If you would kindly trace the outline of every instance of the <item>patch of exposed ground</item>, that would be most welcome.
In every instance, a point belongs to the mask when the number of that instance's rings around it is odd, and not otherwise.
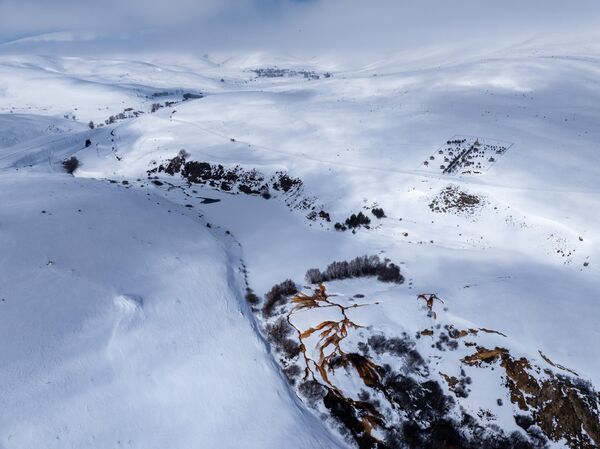
[[[507,337],[506,335],[498,331],[493,330],[485,328],[471,328],[458,330],[453,326],[447,325],[443,327],[448,331],[449,336],[454,339],[458,339],[463,338],[469,336],[477,336],[481,332],[499,335],[503,337]],[[421,335],[426,336],[433,336],[434,334],[433,329],[425,329],[420,332]],[[429,311],[432,312],[433,304],[432,302],[430,307],[429,301],[426,305]],[[421,298],[426,295],[419,295],[418,299],[422,299]],[[435,319],[435,314],[431,317]]]
[[[220,164],[212,164],[208,162],[188,160],[188,154],[182,150],[177,156],[148,171],[149,176],[163,173],[173,176],[178,174],[187,181],[189,185],[196,184],[205,185],[217,190],[232,194],[242,194],[258,196],[268,199],[275,197],[281,197],[289,209],[302,211],[306,212],[306,218],[312,221],[331,221],[329,214],[317,203],[317,199],[305,194],[302,179],[292,177],[285,172],[277,172],[270,176],[264,174],[254,169],[247,169],[238,165],[227,167]]]
[[[420,294],[416,299],[425,301],[426,306],[429,311],[430,314],[433,319],[436,319],[437,315],[436,314],[433,310],[434,302],[438,301],[442,303],[443,305],[443,300],[442,300],[435,294]]]
[[[272,78],[295,77],[300,76],[308,80],[317,80],[322,77],[326,78],[330,78],[332,76],[331,73],[327,72],[320,74],[314,71],[308,70],[293,70],[275,67],[266,67],[262,68],[258,68],[250,71],[255,73],[257,77],[264,78]]]
[[[552,361],[540,351],[538,351],[543,360],[552,366],[564,371],[568,372],[571,374],[575,376],[579,376],[576,372],[560,364],[556,363]]]
[[[449,140],[423,162],[421,167],[426,170],[450,175],[458,174],[461,175],[480,175],[490,169],[500,156],[501,157],[513,144],[492,139],[481,139],[471,136],[459,137],[455,137]]]
[[[508,338],[502,332],[485,328],[458,329],[451,325],[438,324],[419,333],[417,337],[438,335],[439,340],[431,345],[434,356],[421,354],[417,349],[416,341],[405,333],[396,336],[383,334],[360,320],[360,308],[379,307],[380,301],[361,294],[362,302],[356,304],[350,297],[330,295],[324,282],[311,289],[298,291],[293,282],[289,280],[275,286],[267,296],[261,317],[267,336],[291,385],[307,405],[329,420],[339,431],[360,448],[489,448],[516,449],[547,447],[547,441],[566,441],[570,448],[592,449],[597,444],[599,396],[591,387],[578,379],[561,376],[533,365],[525,358],[515,359],[504,346],[488,349],[472,341],[488,335]],[[439,360],[457,349],[459,341],[464,341],[464,350],[475,349],[461,360],[470,369],[484,369],[499,366],[505,374],[505,383],[497,385],[499,396],[504,389],[511,399],[516,421],[523,431],[508,434],[497,426],[488,424],[496,419],[492,411],[486,407],[474,410],[472,415],[462,404],[470,394],[473,381],[460,366],[461,358],[456,358],[459,374],[433,370],[432,359]],[[418,296],[432,319],[435,302],[442,301],[434,294]],[[306,274],[308,279],[319,278],[314,270]]]
[[[347,312],[358,307],[377,306],[376,302],[345,306],[327,294],[325,286],[321,284],[310,294],[301,292],[289,298],[290,307],[285,314],[287,321],[298,336],[299,350],[298,360],[304,361],[304,372],[298,380],[300,393],[320,387],[322,406],[360,448],[395,448],[447,447],[476,448],[480,442],[470,436],[476,433],[481,439],[484,429],[462,410],[462,423],[453,417],[457,409],[455,400],[444,392],[438,382],[430,378],[430,372],[427,363],[415,348],[415,343],[407,336],[389,338],[380,334],[373,334],[355,350],[344,349],[343,343],[351,333],[365,326],[350,319]],[[340,319],[324,321],[307,329],[301,329],[294,324],[293,315],[307,310],[332,307],[341,311]],[[524,448],[537,447],[520,436],[506,435],[500,431],[495,434],[485,436],[491,447],[500,443],[509,448],[515,440]],[[338,382],[348,374],[362,384],[361,392],[356,398]],[[465,394],[465,377],[458,378],[442,375],[450,385],[450,389],[459,397]],[[390,355],[403,360],[403,370],[396,370],[382,360]],[[318,335],[316,343],[312,348],[310,337]],[[320,409],[314,402],[313,407]]]
[[[485,203],[485,199],[483,197],[468,193],[462,190],[457,185],[449,185],[436,195],[429,204],[429,208],[434,212],[439,213],[450,213],[460,215],[472,215],[478,211]]]
[[[475,352],[462,360],[465,364],[482,368],[498,363],[505,373],[506,385],[510,392],[511,401],[525,414],[517,417],[517,423],[526,430],[535,425],[539,427],[550,440],[555,441],[565,440],[572,449],[591,449],[600,447],[600,395],[594,391],[592,386],[579,378],[557,375],[549,370],[543,370],[546,378],[538,379],[542,370],[524,357],[515,359],[507,349],[499,347],[492,349],[477,347]],[[557,366],[542,355],[543,359],[553,366]]]

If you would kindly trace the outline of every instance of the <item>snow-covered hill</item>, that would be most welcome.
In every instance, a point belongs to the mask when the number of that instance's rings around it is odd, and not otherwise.
[[[278,372],[241,296],[238,246],[218,232],[212,233],[196,215],[157,196],[126,186],[72,178],[65,174],[3,173],[1,179],[1,297],[2,361],[0,398],[5,406],[0,414],[3,448],[169,447],[239,447],[239,440],[228,436],[242,431],[247,447],[336,447],[315,417],[302,410]]]
[[[257,54],[223,58],[150,55],[119,59],[0,55],[0,238],[2,250],[0,284],[2,341],[0,447],[274,447],[441,447],[472,447],[483,440],[491,447],[597,447],[600,441],[598,410],[600,315],[598,144],[600,136],[600,54],[590,50],[530,43],[489,54],[422,58],[409,54],[361,67],[317,59],[308,61]],[[372,254],[400,269],[404,282],[380,282],[375,272],[351,270],[350,276],[305,279],[306,271]],[[64,173],[62,162],[73,155],[81,163],[72,177]]]

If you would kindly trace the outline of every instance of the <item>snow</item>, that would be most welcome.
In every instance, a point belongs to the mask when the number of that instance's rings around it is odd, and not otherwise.
[[[0,414],[3,447],[137,447],[141,448],[178,447],[238,447],[240,440],[223,437],[241,432],[247,439],[246,447],[337,447],[313,415],[301,410],[274,366],[241,298],[234,250],[211,234],[202,220],[158,197],[117,185],[58,174],[4,173],[1,178],[1,242],[2,250],[0,292],[3,367],[0,371],[1,399],[6,406]]]
[[[244,447],[344,447],[341,437],[304,406],[287,385],[244,300],[243,259],[250,286],[260,295],[288,277],[303,286],[305,270],[366,254],[378,254],[399,264],[408,282],[395,286],[364,280],[328,284],[328,289],[349,297],[360,292],[373,305],[348,311],[352,318],[376,332],[414,335],[432,324],[416,295],[435,292],[445,303],[435,309],[441,324],[498,330],[507,336],[481,334],[485,346],[501,345],[547,368],[538,351],[600,386],[598,278],[600,191],[597,187],[600,53],[540,43],[485,54],[394,58],[362,66],[252,54],[217,62],[201,58],[153,55],[112,58],[0,55],[0,272],[1,342],[0,393],[0,446],[9,448],[68,447],[238,447],[243,434]],[[289,209],[282,195],[269,199],[186,185],[180,176],[158,173],[159,178],[181,188],[152,185],[146,173],[185,149],[194,160],[258,170],[268,176],[282,169],[303,180],[303,194],[316,199],[332,217],[332,223],[306,220],[307,211]],[[422,163],[456,136],[470,136],[484,143],[509,142],[511,148],[477,174],[442,174],[436,167],[424,171]],[[508,408],[497,407],[499,374],[467,368],[478,394],[467,402],[474,414],[481,407],[491,409],[505,429],[517,429]],[[449,184],[482,200],[472,213],[434,212],[428,205]],[[303,77],[258,78],[252,69],[273,67],[331,73],[333,77],[308,80]],[[371,218],[372,228],[335,233],[333,223],[361,210]],[[145,113],[91,130],[88,121],[99,123],[129,107]],[[62,173],[61,161],[74,154],[82,163],[73,178]],[[439,370],[454,376],[464,351],[447,357]],[[293,316],[305,328],[328,317],[310,311]],[[183,92],[202,92],[206,97],[182,102]],[[387,216],[378,221],[369,209],[382,206]],[[176,101],[151,114],[152,102]],[[355,395],[354,379],[339,379]],[[221,201],[202,205],[200,197]],[[418,349],[428,352],[424,337]],[[151,96],[168,90],[165,99]]]

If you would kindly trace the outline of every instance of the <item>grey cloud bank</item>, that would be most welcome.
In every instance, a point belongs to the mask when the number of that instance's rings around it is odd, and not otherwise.
[[[472,42],[509,43],[531,38],[567,36],[572,33],[593,32],[600,21],[600,2],[586,0],[577,2],[532,0],[527,2],[511,0],[501,2],[464,0],[456,2],[425,0],[418,1],[296,0],[173,0],[166,2],[137,0],[93,2],[89,1],[59,0],[51,2],[38,0],[1,0],[0,5],[0,41],[7,42],[45,33],[74,32],[84,37],[87,47],[135,50],[149,49],[199,51],[226,50],[269,50],[310,53],[331,52],[381,53],[423,46]],[[64,47],[70,39],[62,33],[58,41]]]

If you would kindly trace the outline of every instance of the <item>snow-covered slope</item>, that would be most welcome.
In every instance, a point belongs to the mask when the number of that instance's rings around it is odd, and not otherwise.
[[[450,405],[437,419],[460,421],[462,412],[484,429],[501,429],[505,437],[528,428],[531,445],[541,432],[553,447],[596,447],[598,397],[584,407],[563,398],[585,397],[587,381],[600,386],[597,318],[600,314],[598,163],[600,54],[591,50],[530,43],[489,54],[422,58],[410,54],[360,67],[320,60],[303,61],[260,54],[217,60],[157,55],[119,59],[0,56],[0,100],[1,236],[5,254],[0,291],[7,335],[1,347],[8,361],[0,370],[3,402],[10,405],[0,422],[5,447],[37,447],[50,440],[58,447],[98,447],[131,440],[133,447],[195,447],[200,439],[211,447],[233,447],[244,434],[245,447],[325,447],[350,444],[417,447],[399,430],[418,419],[393,400],[392,373],[418,381],[414,394],[435,383]],[[304,280],[306,270],[367,254],[388,258],[400,267],[405,283],[383,283],[373,279],[324,280],[323,289]],[[287,294],[266,314],[263,294],[289,277],[300,292]],[[370,218],[370,225],[341,231],[347,218],[360,212]],[[74,179],[62,173],[62,160],[73,155],[81,162]],[[378,380],[367,382],[355,363],[368,359]],[[462,421],[463,447],[483,436]],[[541,406],[542,389],[561,409],[550,412]],[[410,366],[396,339],[423,360]],[[260,297],[249,306],[242,299],[248,287]],[[288,332],[287,349],[273,336]],[[527,414],[534,422],[530,427],[514,417]],[[564,423],[578,406],[580,421]],[[280,317],[299,333],[281,326],[274,331]],[[320,384],[307,394],[307,377]],[[378,417],[364,403],[377,404]]]
[[[299,407],[272,361],[242,299],[236,250],[231,241],[211,233],[197,216],[158,197],[117,185],[59,175],[1,174],[0,244],[2,248],[0,287],[2,343],[0,352],[3,362],[0,374],[2,410],[0,414],[1,448],[29,448],[133,447],[146,448],[239,447],[240,440],[230,435],[243,435],[245,447],[336,447],[316,419]]]

